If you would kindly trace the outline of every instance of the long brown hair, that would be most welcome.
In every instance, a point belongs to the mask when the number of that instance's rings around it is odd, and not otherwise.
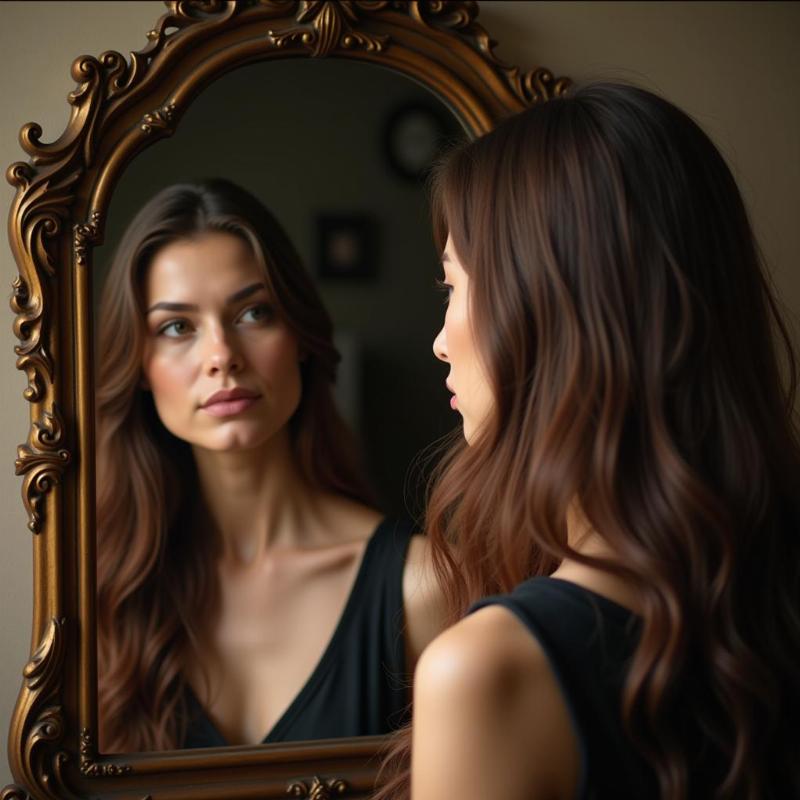
[[[142,389],[142,357],[144,341],[143,285],[149,265],[157,251],[168,243],[210,231],[224,231],[243,238],[263,266],[266,284],[278,312],[297,339],[301,351],[308,355],[301,364],[302,398],[289,424],[299,470],[310,486],[372,503],[372,494],[363,475],[353,439],[334,406],[331,392],[339,356],[332,343],[332,323],[312,282],[285,232],[262,204],[245,190],[220,178],[193,185],[173,185],[161,191],[141,209],[124,234],[114,258],[100,301],[96,403],[97,424],[98,640],[100,739],[102,750],[113,752],[168,749],[179,746],[183,733],[185,682],[181,671],[188,658],[197,658],[198,622],[214,610],[219,595],[214,567],[215,543],[193,522],[198,510],[198,481],[190,446],[167,431],[158,416],[150,393]]]
[[[608,570],[630,581],[643,598],[641,637],[624,685],[622,715],[632,740],[656,771],[662,800],[701,796],[749,799],[799,795],[796,728],[800,699],[800,448],[794,410],[796,367],[790,338],[762,267],[740,193],[723,158],[695,122],[670,103],[640,88],[606,84],[589,86],[510,118],[489,134],[452,152],[437,172],[433,186],[434,225],[441,250],[448,233],[470,278],[472,328],[496,398],[493,414],[469,448],[462,445],[448,456],[429,500],[426,527],[455,620],[480,596],[507,591],[529,576],[549,574],[565,556]],[[566,544],[567,509],[575,502],[619,557],[613,563],[580,555]],[[409,741],[407,732],[387,762],[391,778],[380,796],[406,795]],[[698,755],[687,750],[690,741],[705,741],[724,767],[706,785]]]

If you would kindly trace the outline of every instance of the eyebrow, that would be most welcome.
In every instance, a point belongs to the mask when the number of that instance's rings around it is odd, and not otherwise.
[[[449,262],[450,258],[447,252],[443,252],[441,256],[441,262]]]
[[[197,311],[199,307],[195,304],[177,303],[165,301],[161,301],[148,308],[145,313],[146,315],[157,310],[164,310],[174,312],[180,312]],[[263,282],[257,282],[243,288],[228,297],[225,301],[225,305],[231,305],[247,298],[261,290],[266,288]]]

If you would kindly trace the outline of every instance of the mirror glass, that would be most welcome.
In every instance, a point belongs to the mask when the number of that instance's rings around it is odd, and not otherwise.
[[[314,281],[334,324],[336,345],[342,356],[336,387],[336,402],[343,416],[357,434],[380,510],[388,514],[419,513],[430,460],[419,455],[456,426],[445,384],[446,368],[434,359],[430,347],[443,319],[443,296],[434,289],[438,258],[432,240],[424,176],[439,149],[465,135],[455,117],[425,87],[384,68],[348,61],[305,59],[269,61],[241,68],[217,80],[194,100],[172,137],[161,140],[137,156],[120,178],[109,207],[104,244],[94,250],[95,311],[117,243],[133,216],[158,190],[175,183],[222,176],[240,185],[261,200],[285,229]]]

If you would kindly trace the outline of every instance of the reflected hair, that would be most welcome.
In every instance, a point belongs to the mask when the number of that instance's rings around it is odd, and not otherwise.
[[[460,444],[443,462],[429,499],[426,524],[436,566],[455,621],[481,596],[510,591],[529,576],[548,575],[566,557],[613,573],[630,582],[641,598],[641,635],[625,679],[621,712],[631,743],[656,771],[661,800],[707,797],[747,799],[798,796],[796,713],[800,705],[800,449],[794,408],[797,369],[790,337],[765,274],[739,190],[722,156],[695,122],[665,99],[631,86],[598,84],[531,108],[501,123],[493,132],[448,154],[432,181],[434,227],[441,253],[448,235],[469,277],[472,329],[495,399],[493,413],[469,447]],[[580,555],[567,545],[567,514],[576,506],[617,555],[613,561]],[[409,731],[404,732],[385,763],[383,797],[408,796]],[[689,742],[704,742],[703,752],[688,751]],[[703,771],[719,762],[721,773]]]
[[[171,434],[159,420],[151,394],[142,387],[142,364],[146,333],[144,287],[149,266],[163,246],[210,232],[225,232],[243,239],[263,268],[266,286],[278,314],[296,338],[304,359],[301,365],[302,396],[289,425],[293,453],[303,479],[314,489],[333,492],[370,504],[374,498],[363,474],[355,441],[334,405],[332,391],[339,355],[334,346],[332,322],[290,239],[270,212],[254,196],[229,181],[214,179],[195,184],[174,184],[155,195],[133,219],[119,244],[100,299],[96,391],[97,445],[97,529],[99,736],[102,751],[115,752],[171,749],[180,746],[185,732],[185,665],[193,658],[202,663],[198,634],[199,623],[215,610],[219,596],[214,564],[218,545],[199,520],[202,500],[190,445]]]

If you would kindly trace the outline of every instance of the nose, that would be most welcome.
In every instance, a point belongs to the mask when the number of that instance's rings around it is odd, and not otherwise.
[[[444,325],[435,338],[433,344],[433,352],[436,358],[444,362],[448,363],[447,346],[446,335]]]
[[[208,376],[214,376],[220,374],[226,375],[240,371],[243,365],[242,357],[235,344],[235,340],[227,334],[224,329],[210,331],[206,344],[206,351],[204,355],[205,370]]]

